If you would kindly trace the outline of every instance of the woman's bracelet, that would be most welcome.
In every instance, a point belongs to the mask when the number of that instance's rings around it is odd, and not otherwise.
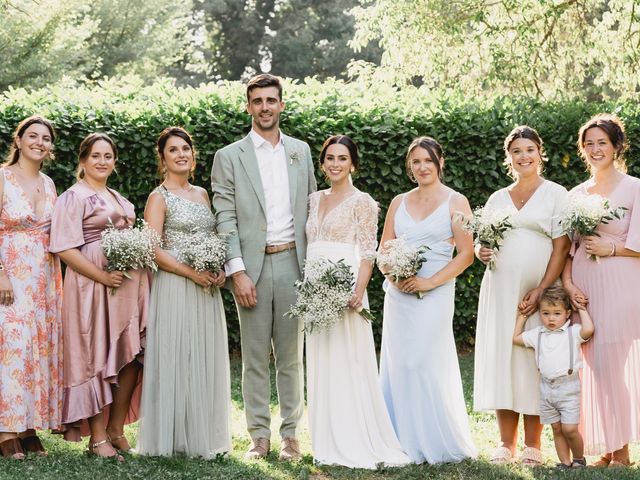
[[[615,241],[611,241],[612,249],[609,255],[610,256],[615,256],[616,254],[616,246]]]

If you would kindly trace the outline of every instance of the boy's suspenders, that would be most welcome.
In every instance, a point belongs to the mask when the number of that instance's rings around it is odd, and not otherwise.
[[[573,347],[572,330],[570,324],[567,330],[568,334],[570,356],[569,367],[567,374],[570,375],[573,373],[573,365],[574,361],[573,358],[574,354]],[[538,372],[539,370],[540,351],[542,330],[543,329],[539,329],[538,337],[537,341],[536,358],[536,363],[538,367]]]

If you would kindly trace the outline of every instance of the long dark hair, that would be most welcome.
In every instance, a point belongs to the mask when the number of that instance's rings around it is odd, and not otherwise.
[[[352,164],[355,170],[357,170],[359,166],[359,152],[358,148],[356,144],[349,136],[345,135],[332,135],[323,143],[319,158],[320,165],[324,164],[325,159],[327,150],[329,146],[336,144],[344,145],[348,150],[350,154]]]

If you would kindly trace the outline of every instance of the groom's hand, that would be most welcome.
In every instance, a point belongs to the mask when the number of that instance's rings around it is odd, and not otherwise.
[[[235,298],[240,305],[245,308],[254,308],[257,304],[257,298],[255,286],[250,277],[243,271],[232,274],[232,278]]]

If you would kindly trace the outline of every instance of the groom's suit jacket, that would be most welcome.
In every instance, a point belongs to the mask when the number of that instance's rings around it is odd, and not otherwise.
[[[255,284],[259,279],[265,254],[267,221],[266,216],[264,192],[252,138],[248,135],[242,139],[216,152],[212,169],[213,206],[215,213],[218,233],[229,234],[229,253],[227,259],[241,257],[245,265],[246,272]],[[281,134],[286,156],[289,181],[290,199],[294,219],[295,239],[299,266],[301,271],[306,251],[305,225],[307,217],[308,195],[316,190],[316,183],[313,164],[309,146],[303,141]]]

